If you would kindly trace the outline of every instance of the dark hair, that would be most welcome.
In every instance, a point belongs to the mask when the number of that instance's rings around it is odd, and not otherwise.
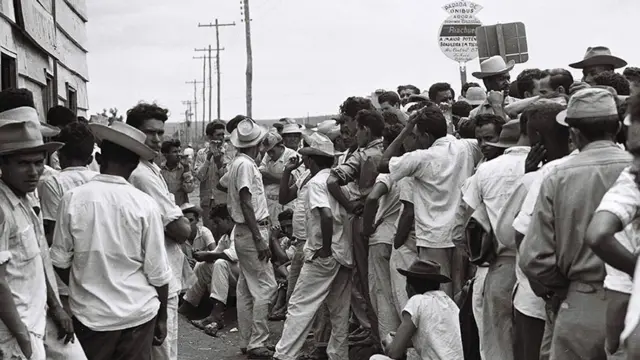
[[[628,81],[624,76],[614,72],[602,72],[593,77],[593,81],[596,85],[605,86],[610,86],[616,90],[617,94],[625,96],[630,95],[630,86]]]
[[[455,115],[461,117],[469,117],[469,115],[473,108],[468,102],[464,101],[457,101],[452,104],[452,115]]]
[[[403,124],[398,123],[397,124],[387,125],[385,127],[382,135],[385,141],[387,141],[389,144],[393,142],[404,128]]]
[[[130,166],[133,168],[135,168],[139,162],[139,155],[130,150],[123,147],[112,142],[104,139],[101,143],[100,154],[100,164],[101,168],[105,167],[109,163],[114,163],[122,165]]]
[[[461,91],[462,94],[466,94],[467,90],[472,87],[481,87],[478,83],[472,82],[467,82],[462,86]]]
[[[570,126],[579,130],[589,141],[593,141],[606,138],[608,136],[616,136],[619,129],[619,122],[616,115],[616,117],[606,117],[583,119],[577,119],[567,118],[566,121]]]
[[[342,125],[346,123],[347,121],[351,119],[349,116],[342,114],[341,114],[334,117],[333,116],[333,120],[335,120],[338,125]]]
[[[636,82],[640,81],[640,68],[636,67],[626,67],[624,71],[623,72],[623,76],[629,81]]]
[[[178,150],[181,146],[181,144],[180,140],[176,139],[172,139],[162,142],[161,147],[161,152],[162,154],[166,154],[170,152],[172,148],[178,148]]]
[[[225,123],[219,120],[215,120],[215,121],[208,123],[205,130],[206,135],[211,136],[214,134],[217,129],[220,129],[225,130]]]
[[[289,209],[285,209],[285,210],[279,213],[278,216],[278,221],[292,220],[293,218],[293,210]]]
[[[382,136],[383,131],[385,124],[384,119],[379,111],[375,110],[360,110],[356,115],[355,119],[359,127],[365,127],[369,128],[371,132],[374,137],[378,137]]]
[[[561,85],[567,94],[568,94],[570,88],[574,81],[572,74],[568,70],[561,68],[557,68],[553,69],[548,69],[543,72],[544,77],[550,76],[549,85],[555,92]]]
[[[248,118],[247,116],[241,115],[237,115],[229,121],[226,125],[226,129],[228,133],[232,133],[237,127],[239,123],[243,120]]]
[[[452,88],[450,84],[445,82],[440,82],[442,83],[436,83],[431,86],[428,91],[428,96],[430,100],[434,102],[436,101],[436,97],[439,92],[446,91],[451,91],[452,97],[453,98],[455,98],[455,92]]]
[[[398,94],[403,91],[406,90],[410,90],[414,92],[416,94],[420,94],[421,90],[417,87],[409,84],[410,85],[402,85],[398,86],[397,90]]]
[[[407,109],[407,112],[411,113],[411,112],[422,109],[428,107],[432,107],[437,108],[437,105],[429,100],[424,100],[416,103],[411,106]]]
[[[61,128],[73,122],[77,121],[76,115],[69,109],[63,106],[59,105],[53,107],[48,110],[47,115],[47,121],[50,125],[55,126]]]
[[[436,139],[444,137],[447,135],[447,122],[442,112],[438,107],[426,106],[411,116],[416,118],[416,126],[421,131],[430,134]]]
[[[386,102],[393,106],[395,106],[400,103],[400,98],[398,94],[394,92],[390,91],[387,91],[378,96],[378,104],[382,104]]]
[[[153,119],[161,121],[164,123],[168,120],[168,109],[163,108],[154,103],[153,104],[141,102],[135,106],[127,111],[126,116],[126,124],[134,127],[140,129],[145,121]]]
[[[86,118],[82,116],[78,116],[77,119],[78,122],[82,122],[83,123],[88,124],[89,122]]]
[[[518,88],[518,82],[517,80],[515,81],[510,82],[508,91],[509,93],[508,95],[515,98],[520,98],[520,96]],[[486,84],[487,78],[484,79],[484,80]]]
[[[227,219],[231,218],[228,208],[226,204],[216,204],[211,208],[209,216],[212,219],[216,218],[223,219]]]
[[[362,97],[355,97],[353,96],[346,99],[340,106],[339,110],[341,114],[346,115],[355,120],[357,113],[361,110],[375,110],[375,108],[370,100]]]
[[[323,169],[328,169],[332,167],[335,161],[336,160],[332,157],[315,155],[310,155],[309,158],[311,160],[322,170]]]
[[[88,125],[82,122],[78,121],[69,124],[62,128],[60,133],[57,137],[56,140],[64,143],[64,145],[59,151],[62,155],[63,153],[66,158],[78,160],[88,160],[93,153],[95,138]]]
[[[506,122],[502,117],[492,114],[479,114],[474,117],[473,120],[475,124],[476,129],[483,126],[493,124],[498,135],[500,134],[503,126]]]
[[[400,121],[396,113],[392,111],[386,110],[382,112],[382,114],[385,124],[390,125],[394,124],[398,124],[401,122]]]
[[[0,92],[0,112],[2,112],[14,109],[21,107],[28,107],[35,108],[35,106],[32,92],[26,89],[9,88],[4,90]]]
[[[458,133],[459,134],[461,138],[468,139],[475,139],[475,124],[472,120],[467,118],[465,121],[460,120],[459,124]]]
[[[440,283],[433,281],[426,280],[422,278],[407,276],[407,283],[415,290],[417,294],[423,294],[430,291],[436,291],[440,289]]]
[[[530,137],[532,132],[539,132],[538,129],[547,129],[549,130],[562,128],[567,130],[567,128],[557,123],[556,118],[557,114],[566,109],[566,106],[550,101],[539,100],[527,107],[520,116],[525,117],[527,122],[527,133]],[[568,130],[566,132],[568,135]]]
[[[524,112],[520,114],[519,122],[520,128],[520,134],[526,136],[528,136],[528,123],[529,119],[528,116],[529,114]]]
[[[534,81],[539,80],[545,77],[543,71],[537,68],[533,68],[529,69],[525,69],[517,76],[516,81],[519,98],[524,98],[526,92],[532,93],[534,89]]]

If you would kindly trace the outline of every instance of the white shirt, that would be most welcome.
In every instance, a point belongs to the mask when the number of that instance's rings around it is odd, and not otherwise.
[[[91,170],[87,167],[68,167],[58,173],[48,177],[39,183],[38,190],[43,218],[45,220],[55,221],[57,218],[57,213],[58,207],[63,196],[68,191],[86,183],[99,173]]]
[[[405,210],[404,209],[404,205],[402,202],[414,203],[413,199],[415,191],[414,181],[411,177],[400,180],[397,184],[399,191],[399,200],[401,203],[401,211]],[[412,224],[406,240],[404,246],[417,253],[417,247],[415,233],[415,219]],[[396,231],[397,231],[400,215],[396,222]]]
[[[615,235],[616,240],[628,250],[637,256],[640,249],[640,235],[637,230],[640,225],[640,219],[637,218],[640,213],[640,191],[634,180],[634,176],[630,172],[630,168],[625,168],[617,180],[604,196],[596,212],[606,211],[618,217],[624,227],[623,231],[619,232]],[[604,281],[604,287],[608,289],[628,294],[631,294],[633,289],[633,279],[625,273],[605,263],[605,268],[607,274]]]
[[[306,226],[307,240],[304,247],[305,260],[310,261],[313,257],[323,246],[323,238],[321,228],[321,219],[318,210],[323,208],[330,209],[333,219],[332,254],[335,260],[342,265],[349,267],[353,266],[352,241],[351,237],[344,233],[344,223],[346,212],[330,194],[327,185],[327,181],[330,175],[330,169],[323,169],[314,176],[307,184],[307,211]]]
[[[78,320],[93,331],[115,331],[130,328],[146,323],[156,316],[160,303],[155,288],[168,284],[171,278],[164,242],[162,218],[156,203],[151,197],[130,185],[123,177],[100,174],[86,184],[70,190],[63,198],[59,210],[51,253],[52,262],[57,268],[71,268],[69,287],[70,293],[69,303],[71,311]]]
[[[292,224],[292,236],[299,240],[306,240],[307,237],[305,224],[307,213],[306,203],[307,195],[307,187],[305,182],[310,175],[310,171],[306,169],[296,181],[297,192],[297,196],[294,202]]]
[[[478,208],[481,204],[485,205],[486,211],[492,228],[496,237],[499,237],[497,222],[501,211],[507,201],[516,189],[523,175],[524,175],[526,158],[530,150],[529,146],[517,146],[505,150],[504,154],[496,158],[481,164],[477,169],[476,173],[466,181],[463,187],[463,200],[474,210]],[[497,254],[502,255],[511,255],[515,256],[515,249],[509,249],[504,246],[502,239],[498,238]]]
[[[436,140],[430,148],[407,153],[400,157],[395,157],[390,160],[389,167],[392,181],[398,181],[406,177],[414,177],[414,205],[417,246],[429,248],[446,248],[455,247],[452,241],[456,215],[461,197],[461,188],[464,183],[472,174],[482,156],[476,140],[458,139],[450,135]]]
[[[228,167],[228,181],[227,204],[231,216],[236,224],[243,224],[245,221],[240,204],[240,190],[247,188],[251,194],[252,206],[257,221],[261,221],[267,219],[269,215],[262,178],[262,176],[254,160],[243,153],[239,152]]]
[[[267,153],[263,158],[259,170],[270,173],[277,176],[282,176],[285,167],[291,158],[300,157],[297,151],[285,147],[281,155],[278,159],[272,160]],[[269,199],[277,201],[279,198],[279,192],[280,184],[270,184],[265,186],[265,194]],[[299,175],[299,168],[292,172],[292,174],[296,180]]]
[[[214,250],[215,253],[223,253],[227,255],[231,261],[235,262],[239,261],[237,255],[235,248],[235,240],[234,242],[235,234],[235,226],[230,235],[224,235],[220,238],[216,247]]]
[[[130,177],[129,182],[135,187],[153,198],[159,207],[162,218],[162,223],[164,227],[183,216],[182,210],[176,205],[174,195],[170,192],[158,166],[154,163],[141,159],[139,164]],[[171,239],[163,237],[169,263],[173,274],[169,288],[169,297],[176,296],[188,283],[188,278],[194,274],[190,268],[187,271],[184,265],[185,257],[180,245]],[[184,269],[187,273],[182,273]]]
[[[412,339],[413,346],[423,360],[464,360],[459,317],[459,309],[453,300],[441,290],[412,296],[402,311],[409,314],[414,325],[417,329]]]
[[[192,244],[193,251],[206,251],[211,244],[216,244],[215,239],[213,235],[209,229],[203,226],[198,225],[197,232],[196,236],[193,241]]]
[[[398,185],[391,180],[391,176],[388,174],[379,174],[376,180],[376,183],[383,183],[389,191],[379,199],[379,206],[376,214],[375,221],[378,225],[375,232],[369,239],[369,245],[373,245],[381,243],[391,245],[393,245],[393,239],[397,230],[397,223],[401,207],[399,196],[400,191]]]

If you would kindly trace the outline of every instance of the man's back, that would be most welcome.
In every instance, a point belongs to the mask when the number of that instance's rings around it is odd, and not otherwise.
[[[87,167],[70,167],[64,169],[58,173],[40,182],[38,189],[43,216],[44,220],[56,221],[58,207],[61,200],[65,193],[78,186],[85,184],[99,173],[91,170]]]

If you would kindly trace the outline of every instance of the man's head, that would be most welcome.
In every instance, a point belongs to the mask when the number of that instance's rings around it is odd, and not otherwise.
[[[95,139],[88,125],[78,121],[69,124],[62,128],[57,140],[65,144],[58,152],[61,169],[73,166],[85,166],[91,163],[93,159],[92,155],[94,149]]]
[[[568,70],[560,68],[556,68],[554,69],[548,69],[543,72],[543,77],[539,83],[539,95],[545,97],[550,98],[557,97],[569,94],[569,89],[574,81],[573,77]]]
[[[289,123],[284,125],[281,134],[283,141],[284,148],[285,147],[293,150],[297,150],[299,148],[302,137],[302,132],[298,124],[294,123],[293,124]]]
[[[456,102],[452,104],[452,114],[461,118],[465,117],[469,117],[469,115],[473,108],[472,105],[465,101],[456,101]]]
[[[614,95],[609,90],[597,88],[588,88],[577,92],[571,96],[568,106],[567,111],[558,117],[557,121],[562,122],[564,116],[564,121],[570,128],[571,141],[580,149],[592,142],[600,140],[604,140],[613,141],[620,129],[620,125],[616,100]]]
[[[445,117],[440,109],[434,106],[426,106],[412,115],[415,119],[416,127],[412,130],[415,137],[416,145],[417,149],[427,149],[435,141],[447,135],[447,125]]]
[[[107,140],[101,141],[100,153],[95,155],[100,165],[100,172],[104,174],[118,175],[128,179],[139,163],[140,156],[132,151]]]
[[[356,139],[359,147],[364,147],[372,141],[381,137],[385,124],[382,115],[377,110],[362,110],[357,113],[355,118],[357,125]]]
[[[285,149],[283,142],[283,138],[278,134],[274,132],[268,133],[263,142],[263,145],[265,149],[267,154],[272,161],[278,160],[282,155]],[[285,159],[285,162],[289,159]]]
[[[615,89],[618,95],[626,96],[630,95],[630,87],[629,83],[626,78],[622,75],[612,71],[610,72],[604,72],[594,76],[592,80],[594,85],[601,86],[609,86]]]
[[[469,88],[474,87],[479,87],[481,86],[477,83],[473,82],[466,82],[462,87],[461,91],[461,95],[462,97],[466,97],[467,91]]]
[[[382,112],[382,114],[385,124],[390,125],[396,124],[400,124],[400,121],[396,112],[388,110],[386,110]]]
[[[141,102],[127,111],[126,125],[127,124],[143,132],[147,137],[145,144],[155,151],[161,151],[161,146],[164,133],[164,124],[168,119],[168,109],[163,108],[155,104]]]
[[[293,228],[292,224],[293,216],[293,212],[291,209],[287,209],[278,214],[278,219],[280,227],[281,230],[283,234],[290,238],[293,236]]]
[[[180,140],[176,139],[169,139],[171,140],[164,141],[161,146],[161,154],[165,157],[167,165],[172,167],[177,165],[180,160],[180,152],[181,144]]]
[[[504,151],[504,149],[491,146],[486,143],[495,143],[499,141],[500,133],[505,122],[502,117],[492,114],[481,114],[476,116],[473,120],[475,124],[475,135],[482,152],[486,160],[491,160],[501,155]]]
[[[26,89],[22,88],[18,89],[13,88],[0,91],[0,113],[8,110],[15,109],[21,107],[26,107],[35,108],[33,96],[32,92]]]
[[[509,91],[510,81],[511,78],[509,73],[502,73],[504,74],[495,75],[484,78],[483,82],[487,91]]]
[[[443,82],[441,83],[436,83],[432,85],[429,89],[428,94],[429,99],[436,104],[445,103],[453,103],[455,97],[455,93],[450,84]]]
[[[225,124],[221,121],[217,120],[207,124],[205,131],[207,137],[209,141],[213,141],[221,143],[224,141],[225,131]]]
[[[226,204],[218,204],[213,206],[209,214],[212,221],[212,233],[218,238],[223,235],[230,234],[234,226],[234,223],[230,215]]]
[[[191,239],[195,238],[198,230],[198,223],[201,217],[201,212],[202,210],[198,207],[194,205],[186,203],[188,204],[182,204],[181,208],[185,217],[189,221],[191,228]]]
[[[397,137],[403,129],[405,127],[401,124],[397,124],[389,125],[387,124],[384,129],[383,132],[383,145],[385,150]],[[402,149],[402,153],[404,152]]]
[[[612,72],[615,70],[613,65],[594,65],[592,66],[587,66],[582,69],[583,76],[582,81],[591,85],[595,85],[594,78],[598,75],[603,73]]]
[[[344,119],[346,124],[355,135],[356,129],[356,125],[355,118],[357,114],[360,110],[376,110],[371,101],[368,99],[361,97],[349,97],[341,104],[339,110],[341,115],[347,115]]]
[[[57,105],[49,109],[47,113],[47,123],[51,125],[56,127],[61,128],[73,122],[77,121],[76,115],[69,109],[61,105]]]
[[[420,93],[420,89],[413,85],[400,85],[402,86],[398,86],[397,91],[401,100],[402,105],[405,105],[408,101],[409,97],[412,95],[419,95]]]
[[[628,67],[624,69],[623,75],[629,83],[630,91],[632,95],[640,93],[640,68],[636,67]]]
[[[234,118],[227,122],[226,127],[226,129],[229,134],[233,132],[237,127],[239,123],[243,120],[247,118],[247,116],[241,115],[236,115]]]
[[[526,132],[532,145],[540,143],[546,150],[546,157],[545,161],[551,161],[566,156],[569,152],[569,133],[568,128],[557,123],[556,116],[567,107],[549,100],[539,100],[527,107],[520,117],[526,119]]]
[[[519,98],[529,98],[540,94],[540,80],[544,77],[543,73],[540,69],[534,68],[532,69],[526,69],[521,72],[516,79]]]
[[[378,96],[378,102],[380,105],[382,111],[389,110],[394,108],[399,109],[400,107],[400,98],[397,93],[391,91],[387,91]]]
[[[351,129],[347,124],[347,122],[351,121],[349,117],[345,115],[340,115],[335,119],[340,128],[340,137],[342,145],[346,148],[343,151],[347,149],[351,149],[353,147],[357,145],[355,136],[357,131]]]

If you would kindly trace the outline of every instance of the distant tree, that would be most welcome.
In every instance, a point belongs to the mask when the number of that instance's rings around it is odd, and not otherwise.
[[[110,125],[115,121],[123,122],[124,120],[122,115],[118,115],[118,109],[116,108],[112,108],[108,109],[103,109],[102,113],[98,114],[104,117],[108,118],[108,124]]]

